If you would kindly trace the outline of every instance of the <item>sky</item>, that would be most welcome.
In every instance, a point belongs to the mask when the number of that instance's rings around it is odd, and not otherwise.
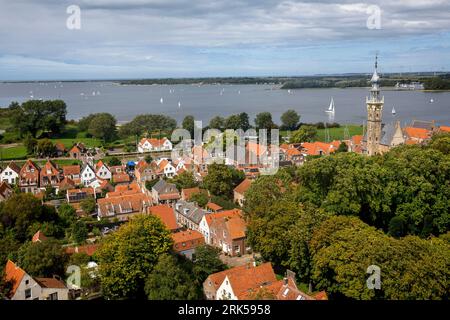
[[[0,80],[48,80],[105,79],[228,76],[292,76],[345,73],[368,73],[372,70],[375,53],[379,53],[379,68],[381,72],[450,71],[450,0],[381,0],[377,1],[343,0],[291,1],[259,0],[15,0],[0,0]],[[80,8],[79,20],[66,9],[73,4]],[[71,22],[80,21],[80,29],[67,27],[67,19]]]

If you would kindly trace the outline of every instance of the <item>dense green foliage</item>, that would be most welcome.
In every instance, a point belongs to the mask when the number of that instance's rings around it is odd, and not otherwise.
[[[300,119],[300,117],[296,111],[291,109],[289,110],[288,110],[282,114],[280,119],[282,124],[281,129],[288,130],[294,130],[296,129]]]
[[[170,254],[162,254],[159,258],[157,263],[146,279],[145,286],[145,291],[149,300],[190,300],[199,299],[201,296],[201,292],[194,282],[195,281],[191,273],[190,273],[183,268],[178,261],[181,257],[176,257]]]
[[[167,132],[171,132],[176,128],[177,124],[176,120],[170,117],[164,115],[154,114],[143,114],[137,116],[131,121],[121,126],[119,130],[120,137],[135,136],[141,136],[145,134],[149,134],[160,131]]]
[[[19,131],[21,136],[28,134],[31,134],[32,137],[36,137],[43,133],[49,133],[53,134],[61,132],[65,124],[66,120],[67,108],[65,102],[61,100],[48,100],[44,101],[38,100],[30,100],[20,104],[14,102],[8,107],[12,110],[10,118],[14,129]]]
[[[291,137],[289,142],[292,143],[312,142],[316,139],[317,133],[317,129],[315,126],[307,125],[302,125],[298,130],[294,131]]]
[[[203,181],[204,185],[211,195],[220,196],[231,198],[233,190],[238,184],[244,180],[245,176],[243,172],[232,167],[222,164],[214,163],[208,166],[208,174]]]
[[[255,125],[257,129],[265,129],[269,130],[276,127],[275,123],[273,122],[271,113],[269,112],[264,112],[257,114],[255,120]]]
[[[448,269],[450,258],[450,244],[448,235],[450,216],[450,160],[448,152],[448,135],[440,135],[433,138],[429,146],[403,146],[395,148],[382,156],[368,157],[351,153],[341,153],[308,161],[296,170],[282,169],[274,176],[262,176],[255,181],[246,193],[245,214],[248,224],[248,240],[254,250],[260,252],[264,259],[273,262],[276,266],[288,268],[296,272],[301,282],[310,283],[318,290],[326,290],[332,298],[379,299],[447,299],[449,290]],[[382,290],[369,290],[366,286],[367,275],[366,268],[371,265],[380,266],[382,274]]]
[[[115,139],[117,134],[116,125],[116,121],[115,117],[108,113],[98,113],[93,116],[89,123],[88,129],[88,133],[94,137],[102,140],[106,143]]]
[[[18,265],[25,270],[30,275],[38,277],[51,277],[54,275],[64,276],[65,272],[65,264],[68,260],[68,257],[61,245],[59,241],[52,239],[48,239],[41,242],[39,241],[34,243],[30,241],[21,246],[18,253]]]
[[[172,246],[172,240],[169,232],[158,217],[151,215],[136,215],[126,224],[122,226],[114,233],[104,238],[101,247],[96,253],[99,263],[99,271],[102,281],[102,290],[105,297],[111,299],[140,298],[145,297],[144,284],[147,276],[158,262],[159,257],[170,250]]]
[[[192,188],[198,186],[198,184],[194,177],[193,173],[189,171],[186,171],[174,177],[171,182],[175,184],[178,190],[184,189],[187,188]]]

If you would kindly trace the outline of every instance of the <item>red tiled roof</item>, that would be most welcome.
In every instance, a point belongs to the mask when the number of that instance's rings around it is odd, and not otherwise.
[[[112,179],[114,183],[130,182],[131,180],[130,176],[126,173],[115,173],[117,174],[113,174]]]
[[[84,253],[90,256],[92,256],[100,246],[99,244],[89,244],[87,245],[71,247],[67,247],[65,251],[66,251],[67,254],[82,253]]]
[[[19,174],[21,169],[14,161],[11,161],[8,165],[9,168]]]
[[[59,151],[60,151],[64,152],[66,149],[63,143],[62,143],[58,141],[58,142],[55,143],[55,148]]]
[[[34,278],[34,279],[41,287],[48,288],[57,288],[59,289],[66,288],[64,282],[55,278]]]
[[[450,132],[450,126],[441,126],[438,128],[442,131],[446,132]]]
[[[196,187],[192,188],[186,188],[181,190],[181,192],[185,200],[189,201],[193,194],[200,193],[200,189],[199,187]]]
[[[430,133],[431,133],[429,130],[422,128],[409,127],[405,127],[404,130],[407,136],[411,138],[420,139],[426,139],[430,137]]]
[[[222,207],[212,202],[208,202],[207,205],[208,208],[214,211],[218,211],[223,209]]]
[[[78,165],[68,165],[66,166],[62,166],[63,174],[64,176],[71,175],[79,175],[81,170],[80,166]]]
[[[242,213],[242,211],[238,209],[235,209],[231,210],[227,210],[215,213],[211,213],[204,216],[208,225],[211,226],[212,221],[215,219],[217,219],[225,217],[229,218],[231,217],[238,216],[240,217]]]
[[[243,195],[249,188],[251,186],[252,180],[245,178],[233,191]]]
[[[172,238],[174,242],[174,243],[173,247],[176,252],[179,252],[195,248],[205,243],[204,237],[203,236],[200,232],[193,230],[186,230],[188,231],[183,231],[177,232],[172,234]]]
[[[33,235],[32,240],[32,242],[39,242],[37,241],[41,242],[47,240],[47,237],[39,230]]]
[[[351,140],[354,145],[361,145],[363,137],[363,135],[355,135],[351,137]]]
[[[8,260],[5,269],[4,274],[4,278],[7,282],[11,282],[12,283],[12,287],[9,293],[8,292],[8,297],[12,297],[15,293],[21,282],[26,272],[15,264],[15,263],[10,260]]]
[[[167,193],[169,194],[165,194],[159,195],[159,199],[162,200],[175,200],[180,198],[180,195],[177,193]]]
[[[175,214],[173,208],[172,208],[167,205],[158,205],[150,207],[149,208],[150,213],[155,215],[159,217],[162,221],[168,230],[172,231],[178,229],[178,226],[176,221]]]
[[[81,153],[81,151],[77,145],[75,145],[70,149],[69,153]]]

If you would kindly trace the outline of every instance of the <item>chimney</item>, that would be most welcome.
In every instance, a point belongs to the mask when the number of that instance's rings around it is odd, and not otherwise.
[[[286,285],[288,284],[288,278],[284,277],[283,280],[283,284]]]

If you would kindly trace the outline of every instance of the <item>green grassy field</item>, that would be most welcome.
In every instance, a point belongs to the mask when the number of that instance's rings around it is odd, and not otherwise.
[[[345,136],[345,125],[340,126],[342,127],[336,128],[329,128],[330,141],[337,140],[344,140]],[[362,126],[358,125],[347,125],[348,130],[349,138],[355,135],[362,135],[363,131],[363,130]],[[326,129],[320,129],[318,130],[317,139],[315,140],[325,142],[326,140]]]
[[[7,147],[1,147],[0,150],[0,160],[24,159],[25,159],[27,155],[27,154],[25,146],[21,145],[17,145],[19,146]]]

